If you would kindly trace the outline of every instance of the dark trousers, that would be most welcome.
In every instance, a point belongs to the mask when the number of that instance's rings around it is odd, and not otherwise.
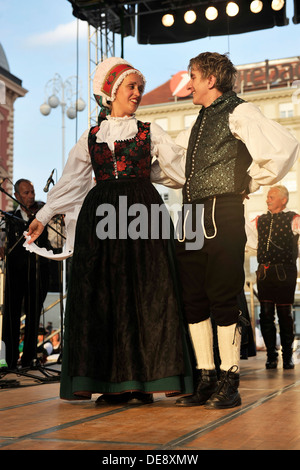
[[[246,240],[244,214],[244,208],[241,197],[229,196],[216,198],[215,212],[213,217],[213,208],[211,200],[204,201],[205,227],[207,233],[212,234],[213,238],[205,238],[203,246],[200,250],[192,250],[186,249],[187,240],[183,242],[176,242],[176,249],[179,271],[182,285],[183,299],[186,316],[189,323],[197,323],[206,319],[211,316],[219,326],[226,326],[238,322],[239,310],[237,298],[244,287],[244,253]],[[212,225],[213,218],[215,220],[216,231]]]
[[[8,260],[7,264],[5,298],[5,304],[3,322],[3,340],[5,344],[6,354],[6,361],[9,368],[16,368],[19,356],[20,328],[20,319],[23,312],[26,316],[25,323],[23,353],[21,361],[23,367],[29,366],[31,362],[36,356],[38,329],[42,307],[48,291],[49,275],[48,259],[36,265],[36,256],[30,255],[25,262],[16,264]]]
[[[260,302],[273,302],[280,305],[288,304],[292,305],[294,302],[294,298],[297,279],[297,269],[296,264],[271,264],[266,267],[262,264],[259,264],[257,272],[257,281],[258,295]]]
[[[295,293],[297,274],[297,269],[296,265],[288,265],[278,264],[270,265],[266,268],[263,264],[260,264],[257,271],[257,279],[258,295],[260,302],[261,309],[260,314],[260,327],[267,351],[267,355],[270,361],[275,360],[278,355],[276,349],[275,305],[278,318],[283,360],[288,361],[292,356],[292,346],[294,339],[294,322],[292,312],[292,308]]]
[[[261,302],[260,321],[261,332],[266,346],[268,359],[273,362],[277,358],[278,354],[276,350],[276,336],[277,332],[275,324],[275,304],[272,302]],[[293,352],[292,347],[294,339],[294,322],[292,312],[292,305],[276,305],[276,308],[278,319],[283,361],[287,361],[291,359]]]

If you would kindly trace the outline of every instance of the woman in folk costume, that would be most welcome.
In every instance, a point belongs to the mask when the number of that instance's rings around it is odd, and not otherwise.
[[[85,132],[72,150],[61,178],[49,193],[46,205],[36,216],[29,229],[30,245],[37,237],[54,214],[72,212],[77,204],[82,205],[77,221],[71,278],[69,283],[65,327],[65,338],[61,382],[61,397],[65,399],[91,398],[92,393],[102,393],[97,402],[119,403],[152,403],[154,392],[190,393],[193,389],[192,379],[193,357],[190,351],[189,340],[181,313],[173,259],[172,230],[168,239],[162,236],[162,226],[157,237],[150,234],[157,231],[156,221],[151,218],[151,208],[163,206],[162,200],[152,182],[177,188],[185,184],[181,176],[184,165],[183,155],[165,132],[157,125],[138,121],[134,114],[141,100],[145,85],[145,77],[122,58],[108,58],[98,65],[93,82],[94,96],[105,112],[99,115],[99,124]],[[135,203],[146,210],[147,215],[142,224],[147,229],[140,237],[134,236],[135,220],[128,214]],[[91,169],[93,168],[96,184],[91,190]],[[162,218],[170,220],[165,207]],[[106,214],[112,214],[115,226]]]

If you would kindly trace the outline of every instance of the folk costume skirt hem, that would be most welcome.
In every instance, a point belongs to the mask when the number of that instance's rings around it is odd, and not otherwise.
[[[148,179],[135,178],[130,181],[104,181],[91,190],[85,200],[78,218],[66,309],[63,358],[61,380],[61,399],[77,399],[76,394],[81,392],[100,393],[122,393],[127,391],[193,393],[193,378],[194,358],[187,326],[183,314],[177,277],[174,246],[174,234],[170,218],[159,194]],[[137,220],[124,213],[125,202],[127,210],[137,206],[144,215],[144,231],[141,237],[135,237],[133,228],[138,229]],[[163,227],[154,226],[152,208],[162,207],[161,215],[164,224],[169,224],[170,232],[169,237],[162,236]],[[105,229],[110,232],[108,238],[103,231],[104,222],[108,222]],[[131,223],[131,231],[124,237],[124,227],[129,229]],[[109,214],[113,217],[113,224],[109,226]]]

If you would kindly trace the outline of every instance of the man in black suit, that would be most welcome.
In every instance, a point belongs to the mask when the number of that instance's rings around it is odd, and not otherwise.
[[[33,184],[28,179],[19,179],[15,185],[15,197],[19,202],[19,206],[13,211],[6,214],[5,218],[6,236],[6,271],[5,294],[3,322],[3,335],[2,339],[5,345],[7,366],[11,369],[16,369],[19,357],[20,329],[20,315],[25,314],[25,323],[23,353],[21,359],[21,367],[30,367],[36,357],[38,329],[42,307],[48,291],[49,279],[49,260],[31,253],[23,247],[24,238],[23,233],[27,228],[37,212],[44,203],[35,201],[35,192]],[[47,231],[45,231],[39,239],[37,244],[42,247],[49,247]]]

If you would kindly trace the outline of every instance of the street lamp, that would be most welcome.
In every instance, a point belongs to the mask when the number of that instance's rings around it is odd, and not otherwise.
[[[77,94],[77,77],[75,76],[67,78],[64,82],[59,74],[55,74],[54,77],[47,82],[45,88],[45,102],[40,107],[40,113],[47,117],[50,114],[51,110],[61,106],[62,112],[62,169],[64,168],[65,162],[65,113],[69,119],[73,119],[77,116],[77,111],[81,112],[86,108],[86,104],[80,96],[75,102],[74,98]]]

